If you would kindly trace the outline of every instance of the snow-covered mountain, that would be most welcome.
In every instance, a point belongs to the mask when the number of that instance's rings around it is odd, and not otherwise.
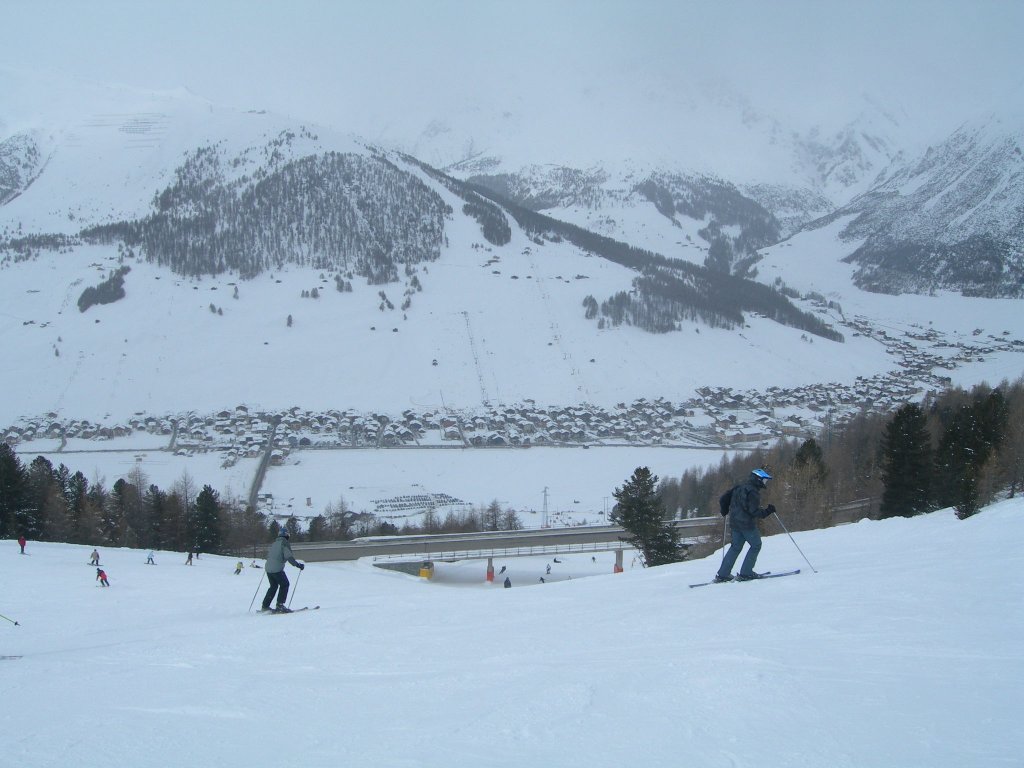
[[[718,84],[686,83],[667,79],[610,102],[607,92],[560,94],[565,101],[558,120],[536,119],[515,103],[502,112],[476,103],[446,120],[436,120],[418,134],[403,135],[393,130],[385,139],[519,204],[672,257],[747,272],[758,249],[850,213],[858,218],[845,232],[847,253],[861,268],[854,279],[865,289],[890,292],[927,292],[937,288],[975,295],[1021,295],[1020,236],[1022,210],[1019,99],[1007,98],[998,110],[971,117],[951,135],[932,134],[903,111],[865,97],[859,110],[827,127],[793,128]],[[597,126],[615,141],[600,146],[582,126]]]
[[[268,407],[403,409],[413,404],[459,409],[528,402],[612,406],[644,397],[688,402],[700,387],[794,387],[886,375],[905,363],[894,346],[850,323],[854,312],[908,330],[943,316],[941,332],[959,340],[974,303],[908,306],[855,289],[843,259],[852,246],[833,236],[824,252],[806,232],[775,246],[798,222],[827,210],[838,184],[853,190],[893,156],[893,147],[867,130],[835,134],[836,163],[826,162],[824,150],[793,171],[795,139],[772,121],[727,99],[660,104],[663,117],[707,103],[707,116],[741,114],[726,134],[761,138],[755,148],[712,174],[713,155],[681,172],[660,163],[674,144],[661,141],[644,148],[642,130],[613,161],[589,165],[599,139],[577,143],[562,163],[512,164],[530,156],[512,117],[505,118],[505,158],[492,146],[462,156],[493,159],[487,174],[462,162],[437,170],[438,151],[416,158],[337,130],[263,113],[220,108],[184,92],[156,93],[7,72],[0,118],[2,290],[6,359],[0,378],[7,395],[0,423],[40,414],[119,420],[136,412],[214,412],[246,401]],[[772,258],[782,252],[801,265],[800,243],[813,242],[818,265],[829,277],[828,292],[794,291],[812,271]],[[983,303],[992,330],[1023,336],[1012,305]],[[712,124],[685,124],[686,142],[717,135]],[[554,131],[536,157],[553,156],[557,121],[549,114],[541,123]],[[767,168],[787,168],[771,185]],[[760,275],[759,283],[728,273]]]
[[[567,111],[573,118],[560,123],[534,119],[515,104],[497,117],[478,103],[409,137],[392,130],[384,139],[524,207],[669,256],[740,274],[753,274],[759,249],[849,213],[860,215],[844,236],[851,245],[836,244],[862,266],[855,279],[860,287],[888,292],[925,291],[938,287],[974,295],[1019,295],[1017,232],[1022,198],[1018,178],[1020,122],[1010,104],[998,113],[983,114],[948,137],[921,131],[907,114],[866,98],[850,119],[838,118],[830,128],[793,129],[738,96],[697,84],[672,90],[665,83],[630,95],[614,106],[595,94],[593,104],[582,94],[569,95]],[[617,140],[612,155],[588,135],[568,136],[578,125],[599,125]],[[559,155],[552,145],[569,148]]]
[[[1024,293],[1024,118],[1019,116],[991,114],[965,124],[950,137],[894,171],[881,182],[822,221],[828,223],[842,217],[853,217],[840,236],[858,244],[847,259],[859,267],[853,279],[866,289],[896,292],[926,292],[940,289],[961,291],[969,295],[1021,297]]]
[[[391,125],[372,138],[375,142],[397,147],[462,178],[487,174],[520,175],[530,181],[551,165],[600,175],[618,184],[654,173],[720,178],[739,187],[766,184],[812,190],[839,206],[863,191],[906,150],[916,149],[920,141],[907,116],[864,97],[846,119],[838,114],[832,124],[808,128],[788,124],[781,115],[773,115],[724,82],[688,79],[667,73],[653,79],[645,77],[641,88],[624,73],[621,80],[559,93],[557,107],[543,110],[518,98],[508,104],[498,93],[482,95],[430,119],[424,124]]]
[[[906,124],[906,116],[899,117],[871,100],[865,100],[862,111],[851,121],[831,132],[816,128],[801,136],[794,142],[800,168],[809,179],[811,188],[822,193],[835,203],[843,203],[874,185],[881,174],[898,162],[916,145]]]
[[[953,290],[967,295],[1020,297],[1024,283],[1021,240],[1024,194],[1020,140],[1023,122],[1012,106],[999,113],[989,113],[968,122],[942,141],[918,150],[896,120],[880,110],[866,111],[850,124],[826,136],[814,132],[804,137],[772,131],[776,169],[763,177],[744,172],[731,177],[685,170],[686,160],[677,158],[658,168],[633,165],[616,176],[597,164],[584,169],[533,165],[513,172],[469,174],[468,178],[517,203],[662,253],[745,275],[758,260],[757,251],[791,236],[802,228],[819,228],[839,218],[856,215],[837,246],[860,268],[853,278],[860,288],[891,293]],[[782,156],[790,158],[789,171],[783,170]],[[651,216],[651,205],[662,217]]]
[[[683,88],[675,81],[628,96],[628,106],[591,103],[582,95],[575,101],[574,120],[538,128],[537,121],[507,110],[501,120],[489,120],[478,105],[461,116],[462,133],[447,122],[434,121],[415,137],[386,136],[391,142],[442,167],[454,175],[485,186],[521,205],[675,257],[702,262],[700,254],[687,248],[708,248],[716,240],[726,242],[742,268],[748,257],[770,237],[774,243],[864,192],[919,142],[904,122],[867,99],[859,115],[834,129],[797,130],[762,112],[734,93],[695,84]],[[564,134],[580,123],[593,124],[624,140],[609,146]],[[549,148],[552,133],[560,138],[561,152]],[[648,222],[651,204],[665,217]],[[739,227],[733,235],[721,233],[721,227]],[[524,159],[522,146],[535,150]],[[750,230],[743,218],[755,218]]]

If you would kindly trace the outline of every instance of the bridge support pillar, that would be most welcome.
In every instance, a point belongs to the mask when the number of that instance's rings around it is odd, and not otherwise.
[[[486,581],[490,583],[494,581],[494,574],[493,557],[488,557],[487,560],[486,577]]]
[[[619,549],[615,551],[616,557],[613,572],[616,573],[622,573],[624,569],[623,568],[623,549]]]

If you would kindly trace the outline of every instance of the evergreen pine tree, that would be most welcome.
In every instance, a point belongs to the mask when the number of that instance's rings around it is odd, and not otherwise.
[[[167,499],[167,494],[155,484],[151,484],[143,496],[142,500],[144,511],[144,519],[148,521],[148,530],[140,533],[140,543],[143,547],[152,548],[156,547],[163,548],[170,548],[166,538],[165,528],[168,528]]]
[[[61,463],[54,472],[54,477],[58,491],[62,496],[66,502],[71,494],[71,472],[67,466]]]
[[[38,510],[46,540],[66,542],[71,539],[73,529],[67,502],[66,488],[70,475],[63,465],[56,469],[43,457],[38,457],[32,463],[32,472],[33,492],[39,491],[38,503],[40,504]],[[39,484],[37,489],[36,484],[37,480]]]
[[[0,538],[12,538],[26,532],[23,529],[27,521],[26,512],[26,483],[24,466],[11,447],[6,442],[0,442]]]
[[[917,404],[907,404],[900,408],[886,427],[882,440],[882,467],[883,491],[880,512],[882,517],[904,516],[908,517],[929,511],[932,494],[930,488],[932,453],[926,418]]]
[[[105,520],[105,512],[107,505],[109,494],[102,481],[97,480],[89,486],[86,502],[88,507],[94,534],[99,534],[108,544],[111,540],[105,538],[104,526]]]
[[[325,535],[327,528],[327,520],[322,514],[316,516],[310,520],[307,533],[308,541],[320,541],[325,539]]]
[[[219,552],[221,545],[221,507],[218,493],[208,485],[204,485],[195,502],[193,532],[194,545],[199,552]]]
[[[936,454],[935,468],[936,476],[935,485],[939,493],[938,507],[953,506],[961,518],[974,515],[978,507],[977,485],[978,475],[978,453],[981,448],[980,430],[973,405],[963,404],[954,413],[943,432]]]
[[[1024,478],[1024,382],[1020,381],[1009,390],[1007,406],[1007,423],[1006,432],[998,451],[997,460],[1001,469],[1001,474],[1008,491],[1009,498],[1014,498],[1021,489]]]
[[[942,490],[941,506],[953,506],[961,519],[972,516],[988,498],[982,498],[979,484],[985,465],[1000,447],[1008,429],[1009,408],[999,390],[994,390],[985,395],[977,395],[973,403],[961,405],[948,423],[940,442],[936,461],[937,483]]]
[[[624,528],[629,535],[626,540],[640,552],[645,566],[655,566],[683,560],[677,530],[666,517],[662,501],[656,490],[658,479],[647,467],[638,467],[628,481],[620,488],[616,488],[613,493],[616,502],[609,516],[611,522]]]
[[[131,482],[122,478],[115,482],[108,500],[108,506],[104,513],[103,528],[112,527],[116,532],[116,537],[110,540],[126,547],[143,547],[142,541],[148,526],[140,489],[145,476],[137,472],[135,479],[140,483]]]
[[[820,446],[814,438],[810,438],[803,442],[794,457],[793,464],[800,467],[809,467],[818,478],[822,480],[826,477],[828,471],[823,459],[823,452]]]
[[[26,479],[27,505],[25,535],[29,538],[40,540],[58,540],[50,523],[55,519],[63,519],[63,498],[57,491],[53,466],[45,456],[37,456],[28,467]]]
[[[72,527],[71,542],[84,544],[92,542],[95,531],[90,530],[90,517],[87,507],[88,482],[81,471],[77,471],[69,477],[65,493],[65,497]]]
[[[976,402],[974,408],[978,422],[979,438],[984,451],[986,460],[991,453],[1000,447],[1008,432],[1010,409],[1000,389],[995,389],[982,399]]]
[[[126,504],[125,496],[127,483],[123,478],[119,478],[113,485],[103,510],[101,526],[105,537],[108,541],[119,543],[123,540],[123,532],[126,514],[125,508]]]

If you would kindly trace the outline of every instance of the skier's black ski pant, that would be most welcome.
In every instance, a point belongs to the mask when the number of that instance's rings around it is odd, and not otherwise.
[[[267,572],[267,577],[270,585],[264,598],[262,605],[264,609],[270,608],[274,599],[275,593],[277,593],[277,604],[285,604],[290,583],[284,571],[274,573]]]

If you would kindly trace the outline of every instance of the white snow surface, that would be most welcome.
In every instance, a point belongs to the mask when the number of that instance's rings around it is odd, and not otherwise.
[[[1017,720],[1024,680],[1024,565],[1017,541],[1024,532],[1024,498],[996,504],[963,522],[950,511],[793,534],[817,573],[811,571],[785,533],[766,537],[758,567],[777,571],[804,566],[798,576],[761,582],[686,588],[713,575],[720,555],[699,561],[611,574],[612,554],[562,556],[541,585],[550,558],[502,559],[514,588],[485,583],[483,561],[438,564],[434,582],[357,563],[313,563],[301,574],[289,566],[295,607],[318,604],[321,609],[290,616],[260,615],[246,610],[264,588],[263,571],[247,566],[234,576],[235,558],[202,555],[190,568],[181,552],[156,552],[156,566],[146,566],[144,550],[101,549],[110,589],[98,587],[86,546],[30,542],[23,557],[14,541],[0,542],[7,586],[1,612],[21,625],[0,621],[0,671],[5,699],[3,765],[156,768],[172,765],[428,766],[527,766],[696,765],[714,768],[899,766],[929,768],[1018,765],[1024,742]]]
[[[524,527],[538,527],[544,523],[545,494],[551,524],[604,523],[604,515],[614,506],[613,489],[624,484],[637,467],[645,466],[661,479],[678,478],[685,470],[711,468],[733,452],[720,449],[691,449],[617,446],[588,448],[533,447],[529,449],[363,450],[295,452],[282,466],[269,467],[260,491],[274,496],[268,510],[278,515],[310,516],[322,513],[327,504],[343,499],[351,510],[372,512],[383,518],[385,514],[375,510],[374,501],[409,494],[447,494],[483,509],[496,499],[502,507],[516,510]],[[55,465],[68,457],[50,456]],[[408,522],[419,522],[421,509]],[[404,520],[391,520],[400,527]]]

